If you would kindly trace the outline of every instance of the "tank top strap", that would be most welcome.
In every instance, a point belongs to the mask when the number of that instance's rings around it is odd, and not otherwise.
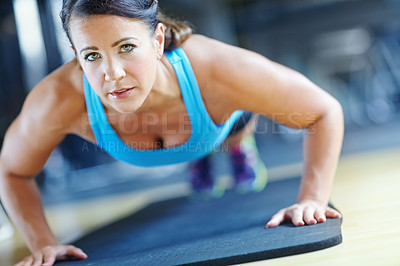
[[[208,132],[215,132],[216,134],[220,134],[233,123],[242,115],[243,111],[235,111],[232,115],[225,123],[221,125],[214,123],[209,114],[204,103],[198,83],[194,72],[190,62],[185,52],[180,47],[170,52],[166,52],[165,54],[174,68],[180,87],[182,95],[187,111],[192,122],[192,134],[202,133],[203,135],[205,129]]]

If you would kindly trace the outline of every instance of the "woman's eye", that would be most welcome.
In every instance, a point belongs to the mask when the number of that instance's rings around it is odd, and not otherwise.
[[[133,50],[134,46],[131,44],[125,44],[121,46],[121,51],[124,52],[131,52]]]
[[[97,53],[91,53],[85,56],[85,60],[90,61],[94,61],[96,60],[101,56]]]

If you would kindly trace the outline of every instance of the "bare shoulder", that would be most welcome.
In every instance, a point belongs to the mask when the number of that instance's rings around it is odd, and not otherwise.
[[[201,88],[207,84],[202,84],[208,79],[210,74],[209,67],[213,60],[213,58],[208,52],[212,47],[213,40],[202,35],[197,35],[192,35],[192,36],[182,44],[182,48],[186,53],[193,68]]]
[[[207,67],[212,69],[212,73],[219,68],[219,69],[228,67],[226,63],[233,62],[245,62],[251,60],[264,60],[269,61],[261,55],[250,50],[245,49],[240,47],[229,44],[201,35],[195,34],[190,37],[182,46],[182,47],[188,55],[189,58],[196,64],[203,62],[203,63],[207,64]]]
[[[193,60],[200,59],[206,60],[210,59],[207,55],[210,48],[218,42],[218,41],[215,40],[199,34],[193,34],[182,44],[182,48],[186,51],[185,52],[189,57],[195,59]]]
[[[82,89],[82,74],[78,66],[72,62],[62,66],[50,74],[39,83],[28,95],[24,103],[22,110],[16,119],[11,125],[7,131],[0,156],[0,160],[3,170],[19,176],[33,176],[41,170],[50,154],[53,150],[62,140],[66,134],[71,133],[77,120],[82,119],[82,112],[85,112],[85,104]]]
[[[198,34],[194,34],[182,44],[182,47],[188,55],[197,58],[202,58],[210,62],[218,62],[218,58],[215,57],[223,56],[232,52],[238,52],[242,51],[251,52],[236,46],[228,44],[223,42],[203,35]]]
[[[60,67],[43,79],[28,95],[26,99],[20,115],[23,120],[32,120],[45,126],[50,129],[61,131],[68,133],[69,129],[72,124],[85,110],[85,106],[82,81],[83,74],[79,67],[74,60]]]
[[[231,52],[236,53],[242,49],[208,37],[197,34],[193,34],[188,40],[183,43],[182,47],[185,52],[190,60],[192,64],[193,68],[201,68],[202,72],[213,73],[213,70],[221,64],[221,59],[226,60],[226,55],[233,56]]]
[[[245,81],[243,73],[256,73],[251,69],[257,67],[256,65],[261,61],[264,66],[269,64],[269,60],[262,56],[254,52],[210,38],[200,35],[193,35],[181,46],[187,55],[191,63],[197,79],[205,103],[210,114],[212,114],[214,104],[221,106],[216,112],[216,117],[221,116],[226,116],[226,113],[231,113],[235,110],[246,108],[241,104],[243,101],[243,91],[239,91],[246,86],[241,86]],[[255,76],[249,78],[255,78]]]
[[[220,124],[225,122],[227,117],[235,110],[238,110],[227,97],[226,98],[228,91],[226,86],[222,86],[221,77],[216,70],[218,71],[221,66],[221,61],[227,61],[224,58],[224,54],[226,49],[232,48],[232,46],[205,36],[196,34],[191,36],[190,38],[183,43],[182,48],[187,55],[194,71],[206,108],[213,121]]]

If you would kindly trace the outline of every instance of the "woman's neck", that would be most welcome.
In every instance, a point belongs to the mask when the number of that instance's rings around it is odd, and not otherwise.
[[[146,99],[141,107],[135,113],[161,112],[165,110],[174,105],[178,101],[182,99],[178,81],[174,70],[172,66],[169,62],[165,55],[159,62],[156,78],[154,85]]]

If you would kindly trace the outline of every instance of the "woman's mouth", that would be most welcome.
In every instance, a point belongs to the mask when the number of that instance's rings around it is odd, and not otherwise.
[[[133,91],[134,87],[130,88],[127,88],[116,90],[112,92],[109,93],[113,98],[118,99],[124,99],[128,97],[131,93]]]

